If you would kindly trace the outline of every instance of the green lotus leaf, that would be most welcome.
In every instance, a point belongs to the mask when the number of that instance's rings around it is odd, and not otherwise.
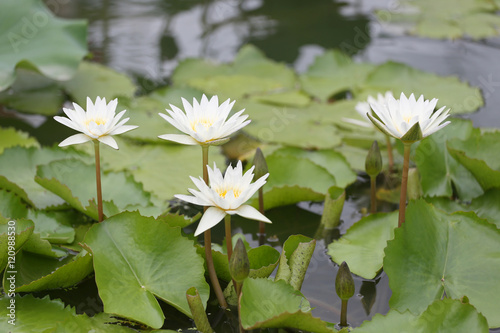
[[[93,271],[92,260],[91,254],[85,251],[77,255],[70,255],[62,259],[52,258],[42,256],[25,251],[21,251],[16,257],[16,269],[15,292],[31,292],[44,290],[70,287],[81,281]],[[7,286],[9,282],[7,279],[10,275],[7,270],[3,277],[3,285]]]
[[[394,238],[394,229],[398,224],[398,211],[390,213],[382,213],[372,214],[363,218],[348,229],[346,233],[338,240],[328,245],[328,255],[330,255],[333,261],[339,264],[344,261],[348,264],[351,271],[353,273],[367,279],[373,279],[382,268],[384,256],[384,250],[388,241]]]
[[[7,190],[0,189],[0,216],[10,219],[14,219],[23,218],[27,216],[28,211],[26,205],[22,202],[20,197],[15,194],[16,193],[5,191]]]
[[[47,211],[29,210],[27,217],[35,222],[35,232],[40,234],[40,238],[47,240],[53,244],[69,244],[73,242],[75,238],[75,231],[72,224],[81,219],[81,216],[72,210],[60,211]]]
[[[33,232],[23,246],[22,249],[24,251],[52,258],[60,258],[64,257],[68,255],[67,251],[58,247],[52,245],[48,240],[42,239],[39,233]],[[35,229],[36,231],[36,224]]]
[[[300,77],[301,83],[304,90],[313,96],[318,98],[325,103],[331,97],[336,94],[347,91],[357,91],[368,74],[375,66],[371,64],[361,63],[354,63],[349,56],[337,50],[330,50],[317,57],[306,73]]]
[[[442,77],[435,74],[422,71],[400,63],[392,62],[388,62],[380,65],[369,74],[363,85],[363,93],[374,95],[378,92],[392,91],[397,99],[402,91],[408,96],[412,93],[418,98],[422,93],[426,99],[439,98],[437,107],[445,106],[451,109],[453,114],[469,113],[475,111],[484,104],[479,88],[470,86],[466,83],[462,82],[456,77]]]
[[[283,280],[291,285],[296,290],[300,290],[308,267],[316,245],[316,240],[302,235],[292,235],[287,239],[283,245],[283,248],[280,259],[280,263],[275,279],[276,281]]]
[[[254,95],[249,98],[256,102],[265,104],[286,106],[295,107],[305,107],[309,105],[311,101],[310,96],[300,91],[287,91],[283,92],[272,92],[267,94],[259,95]]]
[[[23,219],[19,219],[14,221],[4,218],[0,216],[0,271],[5,268],[12,253],[9,248],[9,237],[11,237],[10,241],[12,242],[12,238],[15,238],[14,252],[17,252],[25,243],[29,239],[32,234],[34,230],[34,225],[31,220]],[[13,263],[13,266],[6,268],[9,270],[15,270],[15,263]]]
[[[409,310],[413,313],[421,313],[434,301],[444,296],[457,299],[467,296],[473,306],[487,318],[490,327],[500,327],[500,305],[495,298],[490,296],[500,292],[500,286],[497,278],[500,273],[500,253],[497,246],[500,241],[500,230],[494,225],[478,217],[473,213],[458,212],[450,215],[421,200],[408,204],[405,222],[401,228],[396,229],[394,239],[389,241],[385,250],[384,269],[389,278],[389,285],[392,291],[390,302],[391,308],[401,311]]]
[[[265,279],[246,279],[243,285],[240,303],[241,319],[241,323],[244,329],[248,330],[260,328],[294,328],[306,331],[321,333],[326,333],[337,332],[332,325],[322,321],[318,318],[314,318],[311,313],[310,304],[301,293],[283,281],[273,281]]]
[[[262,52],[253,46],[248,45],[241,48],[232,65],[218,65],[202,60],[188,60],[181,63],[174,72],[172,79],[175,85],[186,85],[200,90],[209,94],[217,94],[222,101],[229,98],[238,100],[249,95],[260,95],[275,91],[280,92],[284,90],[290,90],[294,88],[295,80],[295,73],[284,64],[277,63],[266,58]]]
[[[465,200],[469,200],[482,194],[483,190],[475,178],[473,174],[451,156],[446,147],[447,141],[460,140],[465,140],[469,138],[473,131],[472,122],[458,119],[453,119],[449,125],[437,132],[421,141],[416,150],[414,159],[418,168],[421,179],[421,184],[424,195],[429,196],[445,196],[452,197],[454,187],[459,197]]]
[[[21,112],[42,114],[47,116],[56,114],[60,111],[65,99],[64,95],[57,82],[46,77],[34,71],[21,69],[18,69],[17,78],[13,85],[7,90],[0,93],[0,103]]]
[[[448,150],[450,154],[473,174],[483,189],[487,190],[494,187],[500,187],[500,157],[496,154],[490,152],[500,150],[500,131],[489,132],[482,134],[476,131],[469,137],[463,141],[456,140],[448,143]]]
[[[31,205],[41,209],[53,206],[59,206],[65,204],[61,198],[42,187],[34,181],[37,165],[46,164],[52,161],[68,158],[73,158],[86,159],[86,156],[71,149],[64,151],[60,149],[52,148],[39,148],[41,149],[31,148],[27,149],[19,147],[13,147],[4,151],[0,156],[0,187],[15,193]]]
[[[73,100],[83,108],[86,109],[86,100],[88,96],[94,102],[98,96],[102,98],[106,98],[107,102],[116,97],[133,97],[136,88],[131,79],[124,74],[115,71],[105,66],[96,63],[82,62],[78,68],[78,70],[72,79],[61,83],[62,88],[68,92],[73,98]],[[117,110],[117,112],[122,110]]]
[[[435,332],[445,333],[472,332],[488,332],[488,325],[486,320],[472,305],[462,303],[458,300],[451,299],[435,300],[424,312],[419,315],[413,315],[408,311],[401,313],[396,310],[390,310],[387,315],[376,314],[371,321],[366,321],[358,328],[351,331],[355,333],[398,332],[412,332],[416,333]]]
[[[3,332],[39,332],[50,333],[73,332],[89,332],[112,333],[132,333],[137,331],[127,327],[118,325],[119,321],[115,319],[110,315],[105,313],[100,313],[92,317],[85,315],[77,315],[75,309],[76,308],[66,307],[62,301],[58,299],[51,300],[48,295],[40,299],[29,294],[22,297],[16,295],[14,299],[16,308],[16,317],[15,326],[10,325],[7,320],[0,320],[0,330]],[[11,298],[5,297],[0,299],[0,314],[3,318],[7,318],[8,311],[7,307],[11,304]],[[15,331],[11,330],[15,327]]]
[[[449,0],[434,2],[430,0],[426,0],[417,2],[405,0],[400,4],[403,8],[407,6],[411,6],[413,10],[405,12],[387,14],[387,12],[382,10],[378,12],[378,16],[391,23],[398,23],[403,22],[408,23],[406,29],[411,33],[419,36],[438,39],[456,39],[466,36],[475,39],[481,39],[498,35],[498,26],[500,26],[500,20],[496,12],[500,6],[493,1],[473,1],[461,0],[457,1]]]
[[[31,137],[27,133],[8,127],[10,128],[0,128],[0,154],[3,154],[4,149],[9,148],[16,146],[27,147],[25,148],[32,147],[39,147],[39,144],[36,139]]]
[[[94,219],[98,219],[95,201],[92,200],[96,197],[95,178],[95,166],[83,163],[79,160],[73,159],[65,159],[67,160],[56,161],[38,167],[37,174],[34,180],[47,189],[61,197],[74,208],[89,216]],[[141,184],[133,180],[132,176],[128,176],[123,172],[110,173],[103,173],[101,178],[103,198],[106,201],[113,201],[104,206],[104,211],[105,215],[110,216],[115,214],[121,210],[132,210],[146,208],[152,205],[150,201],[150,195],[142,189]],[[78,177],[73,176],[78,173]],[[84,206],[89,202],[88,206]]]
[[[192,316],[184,293],[194,285],[199,292],[205,305],[208,298],[209,287],[204,278],[203,260],[197,253],[192,241],[182,237],[180,227],[173,228],[153,218],[140,216],[137,212],[126,212],[114,216],[94,226],[88,231],[84,242],[93,253],[96,281],[105,311],[138,321],[154,328],[161,328],[165,317],[155,296],[166,302],[188,316]]]
[[[87,54],[86,39],[86,23],[82,20],[70,20],[58,18],[39,0],[7,0],[2,2],[2,9],[0,13],[0,22],[2,22],[2,33],[0,39],[0,91],[5,90],[16,80],[16,67],[35,68],[44,75],[56,80],[68,80],[73,76],[81,60]]]

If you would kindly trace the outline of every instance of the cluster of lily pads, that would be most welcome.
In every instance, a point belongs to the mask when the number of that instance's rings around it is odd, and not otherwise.
[[[21,43],[19,57],[5,62],[0,102],[5,110],[52,115],[59,113],[66,93],[74,103],[84,106],[87,96],[100,96],[110,100],[118,97],[120,110],[124,109],[138,128],[115,137],[120,150],[101,149],[102,220],[96,195],[95,149],[89,144],[65,148],[41,146],[35,138],[13,128],[0,128],[0,260],[4,292],[7,285],[7,228],[10,220],[16,221],[16,292],[17,320],[15,330],[7,322],[8,296],[0,299],[1,331],[96,331],[103,332],[161,331],[161,326],[176,330],[164,319],[163,301],[188,317],[193,316],[186,296],[198,295],[204,308],[210,296],[206,265],[206,249],[190,233],[201,214],[174,214],[172,198],[194,185],[188,177],[200,175],[202,166],[199,150],[156,138],[178,130],[157,116],[170,104],[180,106],[181,98],[201,100],[204,94],[236,99],[235,109],[244,109],[251,122],[236,136],[219,148],[210,148],[209,160],[221,168],[226,159],[247,161],[248,170],[257,146],[263,150],[270,174],[263,188],[265,210],[300,202],[326,200],[321,227],[326,232],[336,227],[346,189],[364,172],[366,155],[375,137],[381,144],[383,161],[387,161],[386,137],[373,127],[362,127],[345,119],[365,120],[353,110],[370,95],[391,91],[439,98],[437,108],[447,105],[454,115],[475,111],[483,103],[479,91],[454,77],[444,78],[393,62],[377,65],[353,62],[349,57],[333,49],[318,57],[305,74],[298,74],[283,64],[273,62],[252,46],[243,47],[232,64],[218,64],[202,59],[189,59],[180,63],[172,77],[172,85],[135,97],[136,87],[129,78],[101,65],[79,60],[87,52],[83,45],[79,54],[63,55],[70,60],[44,64],[52,57],[21,49],[31,43]],[[366,215],[327,247],[333,262],[346,262],[354,275],[373,280],[383,271],[387,274],[392,294],[389,312],[365,322],[353,332],[405,331],[487,332],[489,328],[500,327],[500,307],[494,296],[499,293],[500,191],[500,158],[490,152],[500,149],[500,133],[496,130],[474,128],[470,121],[454,118],[449,125],[408,148],[398,140],[394,141],[394,171],[401,169],[404,155],[409,155],[409,175],[409,202],[403,225],[398,229],[398,212],[383,212]],[[285,241],[281,253],[266,244],[252,249],[246,242],[251,271],[242,286],[239,310],[243,329],[293,328],[314,332],[336,332],[334,325],[313,316],[310,305],[300,290],[316,239],[295,234]],[[105,310],[91,317],[39,293],[73,286],[94,278]],[[68,40],[82,46],[85,25],[49,17],[48,26],[36,38],[50,50],[51,41],[63,42],[49,33],[51,29],[65,33]],[[236,304],[226,247],[213,244],[212,255],[216,277],[227,289],[224,297],[231,304]],[[21,21],[44,9],[41,2],[32,0],[30,6],[12,6],[8,19]],[[378,200],[392,200],[387,188],[379,185]],[[256,195],[248,201],[251,206],[259,207]],[[325,232],[313,235],[317,239],[328,239]],[[60,28],[75,23],[74,29]]]

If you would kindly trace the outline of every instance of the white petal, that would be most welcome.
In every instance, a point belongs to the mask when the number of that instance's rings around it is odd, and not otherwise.
[[[173,196],[181,200],[194,204],[202,206],[209,206],[209,203],[208,203],[198,197],[185,195],[179,194]]]
[[[118,149],[118,146],[114,138],[110,136],[102,136],[98,138],[97,139],[97,140],[115,149]]]
[[[243,205],[241,206],[235,210],[235,213],[241,216],[246,218],[260,221],[268,223],[272,223],[269,219],[258,211],[258,210],[251,206],[247,205]]]
[[[190,145],[199,145],[200,143],[188,135],[178,134],[167,134],[158,136],[160,138],[166,140],[172,141],[183,144]]]
[[[224,218],[226,214],[225,211],[221,210],[220,208],[214,207],[209,207],[205,212],[203,215],[201,220],[195,232],[194,236],[197,236],[207,230],[210,229],[216,225]]]
[[[79,133],[71,136],[64,140],[59,144],[60,147],[87,142],[92,140],[93,139],[84,134]]]
[[[69,119],[65,117],[57,116],[55,116],[54,119],[55,120],[64,125],[78,131],[82,131],[81,130],[74,122]]]

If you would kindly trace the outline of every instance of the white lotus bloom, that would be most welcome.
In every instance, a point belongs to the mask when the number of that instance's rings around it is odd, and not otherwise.
[[[256,191],[265,184],[269,173],[263,176],[252,184],[254,166],[242,176],[242,164],[240,160],[235,168],[228,166],[223,178],[221,171],[216,167],[215,162],[213,170],[207,165],[210,187],[201,178],[190,177],[199,190],[189,189],[189,192],[194,196],[182,195],[175,195],[175,197],[193,204],[204,206],[210,206],[205,212],[194,234],[196,236],[213,227],[217,224],[228,214],[232,215],[236,214],[244,217],[250,219],[271,223],[269,219],[263,215],[256,209],[244,203],[251,198]]]
[[[82,143],[93,140],[97,140],[117,150],[118,146],[112,135],[120,134],[139,127],[131,125],[124,125],[130,118],[126,118],[119,121],[126,111],[126,109],[115,115],[115,111],[118,103],[117,98],[106,104],[106,99],[97,97],[95,104],[87,96],[87,109],[86,111],[76,103],[73,102],[74,110],[65,108],[62,109],[69,118],[57,116],[53,118],[60,123],[82,133],[73,135],[62,141],[59,145],[60,147],[69,145]]]
[[[231,102],[229,98],[219,106],[217,96],[213,96],[210,100],[203,94],[200,104],[193,97],[193,106],[183,98],[182,99],[185,112],[170,103],[171,110],[166,109],[169,115],[160,113],[158,114],[175,127],[185,134],[170,134],[160,135],[159,138],[189,145],[211,145],[223,143],[229,136],[250,123],[250,120],[246,120],[249,115],[242,115],[244,109],[234,114],[231,118],[227,119],[235,101]]]
[[[389,96],[385,105],[377,102],[369,103],[374,113],[367,113],[368,117],[380,130],[389,135],[406,142],[414,142],[426,137],[449,124],[450,121],[443,122],[449,115],[449,109],[444,112],[445,106],[434,112],[438,99],[425,100],[422,94],[417,101],[412,93],[408,99],[402,92],[399,101],[393,97]]]
[[[374,124],[370,120],[367,115],[371,110],[370,103],[376,103],[386,105],[389,97],[393,97],[393,93],[391,91],[387,91],[385,94],[377,93],[377,99],[369,95],[366,102],[358,102],[355,107],[355,109],[365,120],[361,120],[350,118],[343,118],[344,121],[352,124],[368,128],[373,128]]]

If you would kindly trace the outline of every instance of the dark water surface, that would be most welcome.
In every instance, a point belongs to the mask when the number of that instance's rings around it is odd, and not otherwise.
[[[61,1],[56,15],[72,18],[86,18],[89,22],[88,41],[95,60],[134,77],[144,92],[168,83],[168,78],[180,60],[190,57],[201,57],[223,62],[231,61],[242,44],[253,43],[272,59],[285,62],[300,72],[305,71],[317,55],[330,48],[339,48],[360,60],[378,63],[393,60],[441,75],[455,75],[482,89],[486,105],[478,112],[469,116],[477,127],[500,127],[499,109],[500,99],[500,39],[494,38],[478,42],[465,40],[445,41],[406,36],[396,28],[386,26],[371,13],[375,7],[390,12],[398,10],[395,1],[375,0],[341,2],[328,0],[221,0],[217,1],[185,0],[80,0],[76,1]],[[337,269],[326,254],[324,242],[319,240],[302,289],[314,308],[313,314],[331,322],[339,322],[340,301],[335,293],[334,283]],[[319,224],[322,205],[304,203],[299,205],[270,210],[268,214],[270,219],[277,222],[268,227],[269,234],[278,236],[278,243],[270,243],[281,250],[280,245],[289,235],[298,233],[312,237]],[[354,327],[378,313],[387,313],[390,293],[387,276],[382,272],[375,280],[356,279],[356,294],[349,302],[349,321]],[[360,179],[358,188],[351,190],[342,215],[343,223],[334,237],[339,237],[348,227],[361,218],[360,209],[369,205],[365,180]],[[91,312],[99,308],[91,281],[85,284],[93,296],[78,295],[78,287],[73,293],[81,306],[80,311]],[[257,246],[257,224],[251,221],[235,220],[235,230],[245,233],[252,246]],[[176,314],[167,314],[170,330],[190,326],[188,319],[180,322]],[[221,320],[217,332],[232,332],[231,328]],[[222,226],[215,230],[214,240],[221,242],[223,233]],[[214,312],[210,320],[217,319]],[[64,299],[70,303],[75,303],[70,299]]]

